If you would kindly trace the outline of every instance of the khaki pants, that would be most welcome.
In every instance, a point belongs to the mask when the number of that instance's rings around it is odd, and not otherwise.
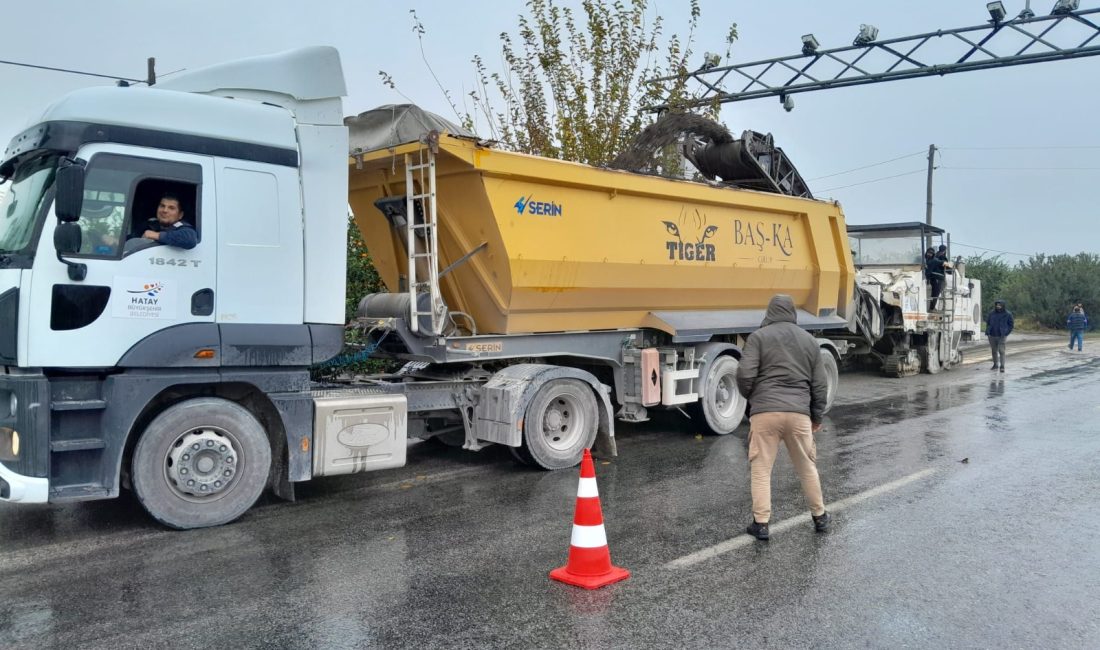
[[[816,449],[810,417],[795,413],[770,412],[752,415],[749,442],[749,459],[751,466],[751,487],[754,519],[760,523],[769,523],[771,514],[771,474],[781,439],[785,444],[801,482],[804,494],[813,515],[818,516],[825,512],[819,477],[816,467]]]

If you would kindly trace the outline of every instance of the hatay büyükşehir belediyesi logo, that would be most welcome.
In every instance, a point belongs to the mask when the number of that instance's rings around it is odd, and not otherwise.
[[[155,298],[163,289],[163,284],[160,282],[152,282],[150,283],[145,283],[142,289],[136,290],[127,290],[128,293],[133,294],[145,294],[151,298]]]

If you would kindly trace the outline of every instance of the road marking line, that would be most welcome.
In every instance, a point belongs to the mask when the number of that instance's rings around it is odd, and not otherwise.
[[[678,558],[665,564],[665,569],[677,569],[686,568],[751,544],[757,540],[747,534],[743,534],[715,545]],[[929,468],[832,503],[827,504],[827,508],[830,513],[835,513],[934,474],[938,469]],[[799,525],[809,524],[811,515],[805,513],[769,526],[771,532],[784,532]]]

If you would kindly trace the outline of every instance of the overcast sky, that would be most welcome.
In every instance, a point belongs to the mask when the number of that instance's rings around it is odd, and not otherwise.
[[[925,156],[930,143],[942,148],[934,183],[934,223],[951,231],[956,255],[980,252],[963,244],[1014,253],[1100,251],[1100,213],[1095,192],[1100,183],[1100,57],[1095,57],[796,95],[796,108],[788,114],[773,98],[727,105],[721,118],[736,133],[749,129],[772,133],[819,197],[840,199],[851,224],[925,219]],[[241,57],[324,43],[340,49],[349,91],[344,113],[354,114],[381,104],[408,101],[379,82],[378,70],[390,72],[403,94],[426,108],[454,118],[430,71],[459,98],[473,86],[472,56],[479,53],[492,69],[499,69],[499,33],[514,30],[523,0],[419,0],[414,2],[238,0],[139,1],[107,0],[43,0],[0,4],[0,59],[143,79],[146,57],[155,56],[159,75]],[[874,24],[884,38],[979,24],[988,19],[984,0],[925,0],[918,2],[788,0],[767,3],[702,0],[703,24],[694,41],[700,63],[704,50],[721,51],[729,22],[738,22],[741,37],[732,50],[732,63],[798,53],[802,34],[813,32],[824,48],[851,44],[860,23]],[[111,81],[0,64],[0,141],[5,142],[36,118],[49,102],[77,88]],[[666,17],[666,32],[683,32],[688,0],[653,0],[652,11]],[[424,44],[431,71],[422,59],[408,9],[415,6],[426,29]],[[901,160],[846,174],[836,173],[911,154]],[[1023,0],[1004,0],[1010,16],[1023,9]],[[1038,0],[1032,9],[1048,13],[1055,0]],[[1084,0],[1083,7],[1100,6],[1100,0]]]

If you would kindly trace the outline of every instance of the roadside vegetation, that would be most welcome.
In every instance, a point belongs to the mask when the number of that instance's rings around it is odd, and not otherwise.
[[[1003,299],[1020,329],[1043,331],[1065,331],[1065,319],[1075,303],[1082,303],[1086,313],[1090,315],[1090,330],[1096,330],[1095,318],[1100,318],[1100,255],[1082,252],[1075,255],[1055,255],[1037,254],[1012,266],[1000,256],[977,256],[967,259],[967,275],[980,280],[982,284],[983,309],[987,314],[995,299]]]

